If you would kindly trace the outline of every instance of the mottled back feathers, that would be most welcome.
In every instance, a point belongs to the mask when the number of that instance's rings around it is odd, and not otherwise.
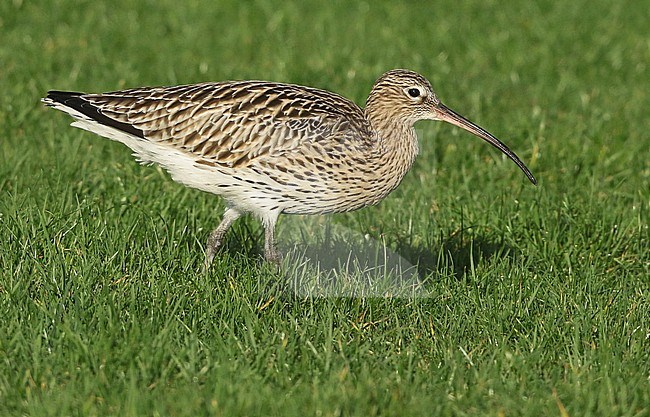
[[[99,122],[148,140],[167,144],[200,157],[202,163],[232,167],[248,167],[259,159],[275,158],[298,149],[341,144],[352,150],[372,146],[371,128],[363,116],[363,111],[354,103],[338,95],[321,90],[301,86],[255,81],[239,81],[153,88],[141,88],[98,94],[72,93],[66,97],[60,92],[51,92],[47,97],[74,108]]]

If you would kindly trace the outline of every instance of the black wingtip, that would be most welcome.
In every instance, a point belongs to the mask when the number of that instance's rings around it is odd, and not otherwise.
[[[63,102],[67,99],[73,97],[78,97],[84,94],[85,93],[80,92],[66,91],[54,90],[50,90],[47,94],[47,98],[58,102]]]
[[[47,105],[51,106],[53,104],[50,102],[60,103],[68,106],[67,102],[72,99],[77,99],[85,93],[80,92],[66,91],[53,90],[49,90],[46,96],[43,100]],[[74,106],[69,106],[74,108]]]
[[[86,93],[67,91],[49,90],[45,99],[47,105],[52,106],[52,103],[59,103],[76,111],[99,123],[119,130],[126,133],[142,138],[144,138],[144,132],[130,124],[118,121],[107,116],[102,113],[101,109],[88,100],[83,97]]]

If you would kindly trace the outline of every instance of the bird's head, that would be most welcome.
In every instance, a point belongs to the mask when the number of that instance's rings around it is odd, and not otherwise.
[[[533,184],[537,183],[536,179],[522,161],[506,145],[484,129],[447,107],[439,100],[430,83],[425,77],[413,71],[401,69],[396,69],[384,73],[374,84],[366,104],[366,115],[370,121],[380,124],[400,123],[410,128],[419,120],[432,120],[445,121],[468,131],[489,143],[498,149],[511,159],[524,173]]]

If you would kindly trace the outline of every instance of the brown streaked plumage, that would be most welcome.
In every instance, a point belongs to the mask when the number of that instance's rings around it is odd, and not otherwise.
[[[536,179],[514,153],[489,133],[443,105],[423,76],[409,70],[390,70],[375,82],[363,109],[344,97],[327,91],[296,85],[257,81],[216,82],[172,87],[141,88],[98,94],[52,91],[43,100],[46,105],[68,113],[76,119],[72,125],[121,142],[130,147],[141,162],[161,164],[179,183],[223,196],[228,205],[221,223],[209,236],[206,252],[206,265],[210,264],[231,224],[242,214],[249,212],[260,217],[265,228],[265,257],[272,262],[281,258],[274,245],[274,227],[279,214],[313,214],[350,211],[378,203],[398,186],[418,155],[418,143],[413,124],[422,119],[447,121],[471,132],[499,149],[515,162],[534,185]]]

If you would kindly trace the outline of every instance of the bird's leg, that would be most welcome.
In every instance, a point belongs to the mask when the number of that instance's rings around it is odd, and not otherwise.
[[[280,212],[273,212],[265,216],[262,220],[264,225],[265,231],[265,236],[264,255],[267,262],[275,264],[279,264],[282,260],[282,254],[276,249],[275,244],[274,231],[278,216]]]
[[[222,244],[224,235],[236,219],[240,217],[242,213],[234,208],[231,207],[226,210],[221,222],[217,228],[212,231],[207,241],[206,250],[205,269],[207,270],[210,266],[217,252]]]

